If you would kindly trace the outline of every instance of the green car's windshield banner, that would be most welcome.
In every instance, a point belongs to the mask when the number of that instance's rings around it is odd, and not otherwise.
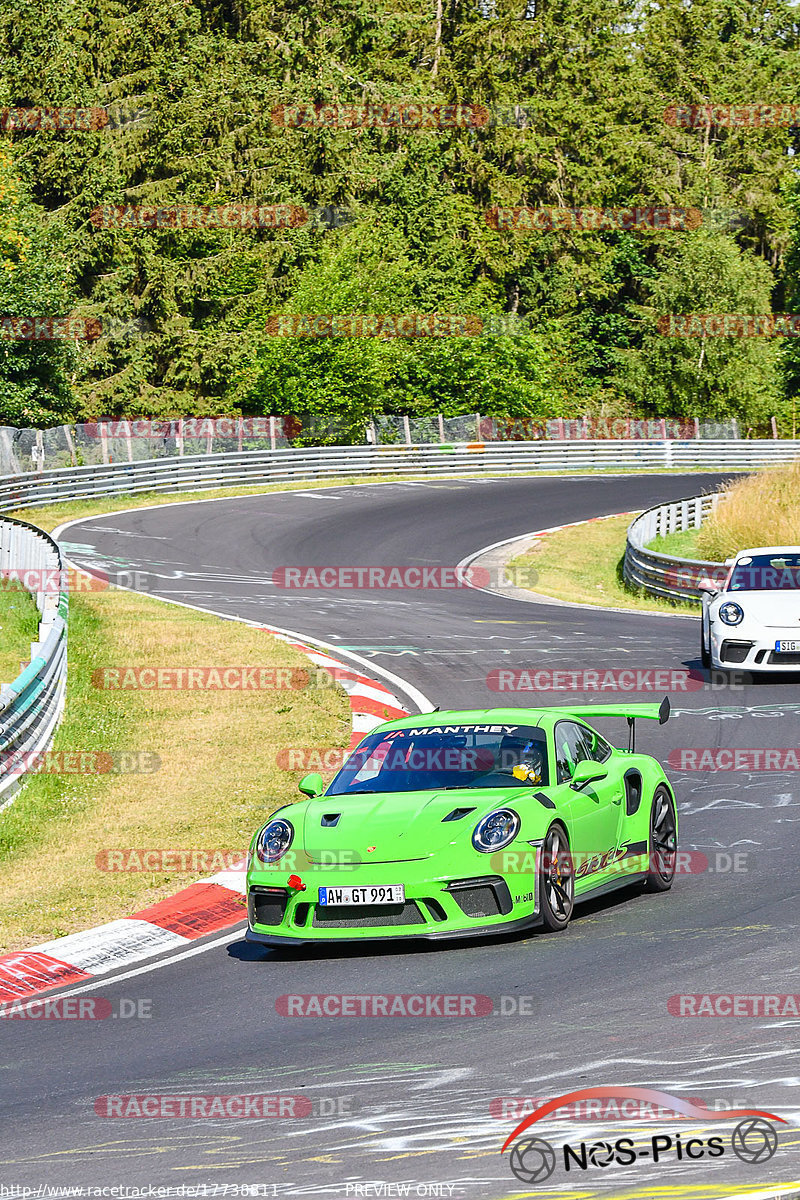
[[[332,783],[327,795],[360,794],[367,792],[398,792],[487,787],[513,787],[548,784],[546,735],[538,726],[500,725],[450,725],[395,729],[372,735],[362,742]]]

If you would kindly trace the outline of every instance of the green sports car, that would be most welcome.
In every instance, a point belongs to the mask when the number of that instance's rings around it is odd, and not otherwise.
[[[677,811],[674,793],[658,761],[634,750],[635,718],[668,719],[669,700],[652,704],[425,713],[382,724],[364,738],[326,790],[318,773],[306,776],[298,786],[307,798],[278,810],[252,840],[247,864],[248,940],[272,946],[390,938],[458,938],[519,930],[538,925],[555,932],[568,925],[575,903],[638,881],[651,891],[667,891],[674,877],[677,851]],[[627,717],[631,738],[628,750],[614,748],[586,722],[589,717]]]

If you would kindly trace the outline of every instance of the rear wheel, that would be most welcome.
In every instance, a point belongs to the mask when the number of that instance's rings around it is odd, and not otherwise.
[[[565,830],[559,825],[553,825],[549,830],[543,844],[539,877],[542,926],[549,931],[559,931],[565,928],[571,918],[574,906],[574,874],[568,840]]]
[[[665,785],[659,785],[655,791],[651,807],[648,853],[648,872],[645,884],[645,890],[653,892],[667,891],[671,888],[675,873],[677,852],[677,824],[674,801]]]

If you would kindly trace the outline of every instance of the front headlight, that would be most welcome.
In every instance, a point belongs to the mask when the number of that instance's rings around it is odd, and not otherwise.
[[[738,625],[743,620],[744,614],[743,609],[737,604],[733,602],[725,602],[720,607],[718,611],[718,615],[723,622],[730,626]]]
[[[520,819],[514,811],[509,809],[499,809],[489,814],[480,820],[473,833],[472,842],[475,849],[485,853],[489,853],[506,848],[518,834],[520,827]]]
[[[286,819],[273,820],[259,833],[256,845],[256,857],[263,863],[273,863],[279,860],[286,852],[291,844],[294,833],[293,827]]]

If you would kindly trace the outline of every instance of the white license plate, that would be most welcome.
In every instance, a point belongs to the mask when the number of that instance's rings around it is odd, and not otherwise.
[[[800,640],[777,640],[775,644],[775,652],[800,652]]]
[[[319,887],[319,905],[353,906],[364,905],[390,905],[404,902],[405,897],[404,885],[389,885],[379,886],[368,886]]]

